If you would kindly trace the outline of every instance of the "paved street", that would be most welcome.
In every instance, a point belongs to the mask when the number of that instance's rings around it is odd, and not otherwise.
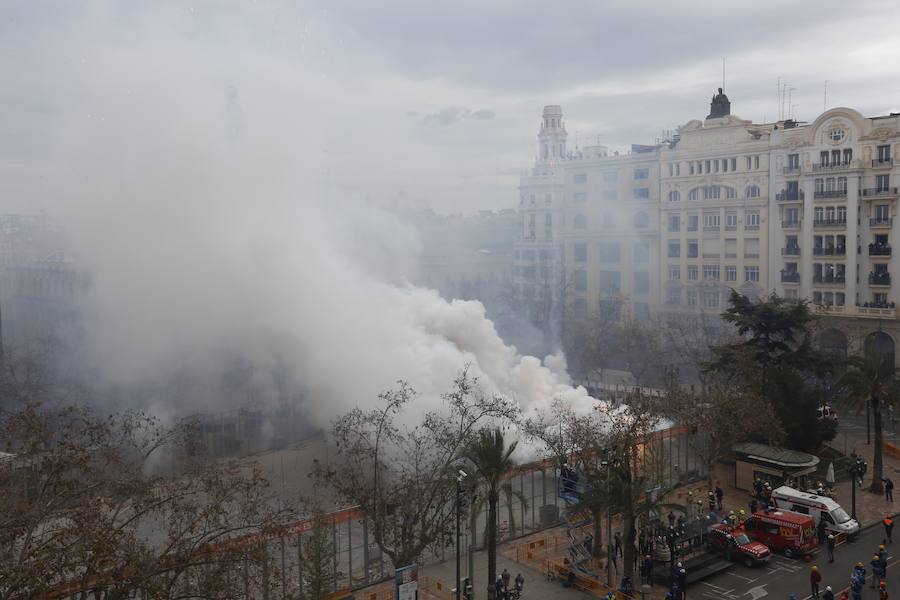
[[[852,567],[861,560],[871,575],[869,562],[883,539],[883,529],[880,525],[864,530],[856,541],[839,546],[835,551],[835,563],[829,564],[824,549],[819,550],[810,563],[797,559],[789,559],[775,553],[769,565],[764,567],[750,568],[738,564],[729,572],[688,587],[688,598],[698,596],[712,600],[756,600],[767,597],[785,600],[794,592],[799,600],[808,600],[810,593],[809,575],[811,565],[817,565],[822,575],[821,592],[826,585],[831,585],[837,599],[842,590],[847,588]],[[888,564],[888,592],[900,596],[900,567],[896,566],[900,559],[900,540],[895,540],[893,546],[888,546],[889,552],[899,552],[896,556],[891,554]],[[869,587],[869,578],[863,593],[864,598],[877,598],[877,591]]]

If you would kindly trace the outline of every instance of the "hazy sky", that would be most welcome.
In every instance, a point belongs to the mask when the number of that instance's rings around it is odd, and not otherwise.
[[[0,3],[0,191],[4,212],[52,207],[62,133],[104,116],[94,105],[97,97],[120,92],[137,126],[121,136],[122,145],[139,144],[141,111],[181,96],[198,98],[195,109],[221,116],[224,143],[251,139],[266,107],[290,107],[278,116],[286,120],[309,111],[325,127],[294,140],[300,150],[320,156],[323,195],[425,204],[444,212],[515,206],[517,173],[530,165],[541,106],[562,103],[570,136],[618,148],[654,141],[662,131],[706,115],[710,95],[722,82],[722,57],[726,57],[726,87],[734,114],[759,121],[777,116],[777,77],[791,83],[795,117],[811,120],[823,109],[823,82],[828,79],[828,106],[853,106],[870,116],[900,110],[900,38],[895,34],[895,1],[706,1],[430,2],[407,0],[295,2],[256,1],[112,2],[66,2],[25,0]],[[267,103],[261,98],[282,94],[284,102]]]

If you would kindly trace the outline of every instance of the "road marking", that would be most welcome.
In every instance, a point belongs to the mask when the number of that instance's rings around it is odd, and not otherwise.
[[[767,584],[763,584],[752,588],[745,593],[751,595],[751,600],[758,600],[758,599],[768,595],[768,592],[764,589]]]
[[[758,578],[751,578],[753,579],[740,575],[739,575],[730,571],[726,571],[725,574],[728,575],[741,579],[748,583],[752,583],[756,581]]]

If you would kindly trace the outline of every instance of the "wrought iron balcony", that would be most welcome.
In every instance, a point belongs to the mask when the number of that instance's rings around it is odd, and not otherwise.
[[[801,226],[801,220],[795,220],[797,221],[790,220],[792,221],[782,221],[782,229],[799,229]]]
[[[847,197],[847,189],[839,189],[837,190],[820,190],[814,192],[814,198],[819,199],[838,198]]]
[[[848,161],[842,161],[831,163],[820,163],[814,164],[812,168],[814,172],[827,171],[847,170],[859,168],[858,162],[853,160]]]
[[[875,188],[866,188],[862,190],[862,195],[865,197],[885,197],[896,196],[898,193],[898,187],[877,187]]]
[[[840,285],[845,284],[846,280],[845,275],[814,275],[813,280],[814,283],[825,284],[836,284]]]
[[[788,247],[782,248],[782,256],[801,256],[801,250],[799,246],[794,246],[792,247]]]
[[[780,193],[776,194],[776,200],[780,202],[783,201],[800,201],[804,200],[805,196],[803,190],[792,191],[788,191],[782,190]]]
[[[819,219],[814,221],[814,227],[845,227],[847,223],[846,217],[842,218],[829,218]]]
[[[800,165],[790,165],[783,168],[784,175],[788,176],[795,175],[799,175],[801,171]]]
[[[870,218],[870,227],[892,227],[892,217],[876,217],[874,218]]]
[[[824,247],[818,246],[813,248],[813,254],[816,256],[841,256],[846,255],[846,246],[834,246]]]
[[[887,244],[872,243],[868,245],[868,252],[869,256],[891,256],[891,246]]]
[[[800,283],[800,273],[797,271],[789,271],[781,270],[781,281],[787,283]]]
[[[891,277],[889,273],[885,271],[880,272],[872,272],[869,274],[868,281],[870,285],[877,286],[891,286]]]

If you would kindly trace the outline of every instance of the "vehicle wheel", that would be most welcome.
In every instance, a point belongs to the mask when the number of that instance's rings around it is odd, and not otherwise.
[[[754,566],[754,562],[752,558],[748,557],[746,557],[744,561],[744,564],[748,567],[752,568]]]
[[[793,558],[794,554],[793,550],[789,548],[785,548],[784,553],[785,557],[789,558]]]

